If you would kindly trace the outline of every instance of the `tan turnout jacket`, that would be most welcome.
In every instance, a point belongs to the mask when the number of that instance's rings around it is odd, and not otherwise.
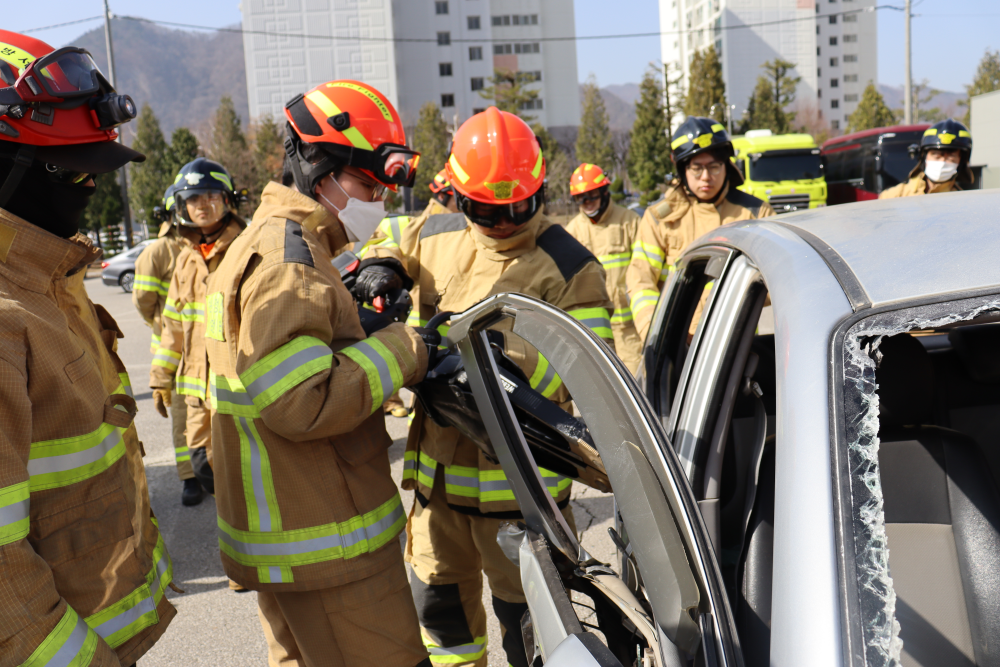
[[[461,312],[487,297],[504,292],[518,292],[537,298],[563,309],[585,323],[611,346],[615,345],[609,322],[612,303],[606,290],[604,271],[594,256],[560,227],[539,213],[514,236],[503,240],[490,239],[475,231],[462,213],[434,215],[409,225],[403,233],[398,248],[375,246],[372,252],[377,256],[392,256],[401,259],[416,284],[415,310],[419,309],[419,320],[424,324],[439,311]],[[417,489],[430,499],[438,464],[444,467],[448,504],[484,512],[513,512],[520,511],[501,467],[489,461],[474,443],[453,428],[442,428],[426,417],[418,404],[405,452],[403,489]],[[513,336],[507,335],[508,352],[523,366],[533,388],[556,400],[569,398],[559,378],[548,362]],[[563,502],[569,497],[571,480],[543,469],[543,475],[556,501]]]
[[[675,269],[675,263],[688,245],[701,236],[722,225],[736,221],[756,219],[776,215],[768,203],[727,185],[723,189],[715,203],[703,203],[688,194],[682,186],[676,185],[667,190],[666,194],[647,208],[640,223],[638,237],[632,249],[632,255],[626,275],[626,281],[632,314],[640,340],[644,341],[651,323],[655,305],[663,286]]]
[[[162,315],[161,343],[154,355],[150,373],[150,388],[170,388],[176,379],[176,393],[205,401],[207,394],[209,372],[205,342],[205,305],[209,276],[217,269],[229,247],[245,226],[237,217],[231,216],[229,223],[214,244],[206,259],[196,244],[201,235],[185,237],[182,242],[184,247],[172,276]]]
[[[957,177],[942,183],[928,182],[922,172],[915,175],[907,181],[898,184],[884,191],[879,194],[879,199],[885,199],[907,197],[946,192],[957,191],[961,189],[957,184]],[[929,188],[926,186],[930,184]]]
[[[163,594],[172,577],[172,564],[151,512],[140,444],[133,422],[136,408],[126,370],[114,349],[122,334],[108,312],[89,301],[84,285],[87,264],[101,257],[83,234],[63,240],[0,209],[0,665],[85,665],[96,667],[131,665],[155,643],[177,612]]]
[[[133,303],[146,323],[152,328],[151,351],[154,355],[161,342],[161,316],[165,305],[171,279],[178,257],[183,249],[180,239],[172,230],[145,248],[136,259],[132,297]]]
[[[206,341],[211,372],[212,434],[220,548],[227,575],[250,589],[276,592],[326,589],[370,577],[399,562],[397,537],[406,522],[397,486],[391,478],[387,449],[391,445],[380,406],[397,389],[421,379],[426,371],[426,347],[418,335],[403,324],[394,324],[366,339],[353,299],[330,262],[349,245],[341,224],[320,205],[296,191],[272,182],[266,187],[252,223],[231,246],[217,271],[210,277],[206,307]]]
[[[610,202],[608,208],[596,222],[582,212],[570,221],[566,230],[596,256],[606,272],[606,286],[614,307],[611,323],[617,353],[631,372],[635,373],[640,361],[642,343],[637,334],[629,304],[625,278],[632,252],[632,247],[637,237],[640,218],[635,212]]]

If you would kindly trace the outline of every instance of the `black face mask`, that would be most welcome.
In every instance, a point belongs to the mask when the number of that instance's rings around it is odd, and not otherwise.
[[[95,190],[93,186],[56,183],[52,180],[42,164],[34,163],[24,174],[14,193],[4,207],[9,212],[61,238],[69,238],[78,232],[81,216]],[[1,178],[6,179],[6,173]]]

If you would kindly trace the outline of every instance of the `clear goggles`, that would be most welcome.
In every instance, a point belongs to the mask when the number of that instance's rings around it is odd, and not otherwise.
[[[9,80],[14,73],[14,65],[5,62],[0,68],[0,76],[8,85],[12,85],[25,103],[40,102],[56,102],[95,95],[101,92],[112,92],[111,87],[103,76],[90,54],[86,50],[76,47],[64,47],[28,63],[18,70],[16,81]]]
[[[379,182],[388,186],[413,187],[421,153],[402,145],[385,143],[372,151],[362,150],[338,144],[321,143],[322,149],[342,163],[368,172]]]

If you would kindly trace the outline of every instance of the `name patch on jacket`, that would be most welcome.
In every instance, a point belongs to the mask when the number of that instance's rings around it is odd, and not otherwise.
[[[536,239],[536,245],[549,255],[556,264],[563,277],[567,282],[581,270],[588,262],[597,261],[596,257],[590,252],[561,226],[553,224]]]
[[[303,230],[301,225],[291,220],[286,220],[284,244],[284,263],[297,263],[304,264],[311,267],[315,267],[312,255],[307,243],[303,237]]]

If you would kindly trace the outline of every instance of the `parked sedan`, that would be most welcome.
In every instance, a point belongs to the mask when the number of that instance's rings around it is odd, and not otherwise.
[[[125,251],[106,259],[101,262],[102,280],[105,285],[119,285],[127,294],[132,292],[135,274],[135,261],[144,248],[157,239],[150,239],[141,242],[131,249]]]
[[[506,526],[499,539],[519,565],[530,610],[522,623],[530,665],[714,666],[887,665],[1000,665],[1000,272],[996,259],[1000,252],[1000,192],[981,191],[847,205],[720,227],[691,245],[657,306],[638,382],[598,338],[563,312],[528,297],[507,294],[489,298],[453,320],[448,338],[457,343],[494,455],[502,464],[524,514],[524,534]],[[617,563],[600,563],[584,550],[552,501],[510,398],[514,390],[490,349],[490,328],[509,330],[535,347],[553,365],[572,395],[614,494]],[[600,631],[592,633],[579,621],[580,593],[591,599]]]

